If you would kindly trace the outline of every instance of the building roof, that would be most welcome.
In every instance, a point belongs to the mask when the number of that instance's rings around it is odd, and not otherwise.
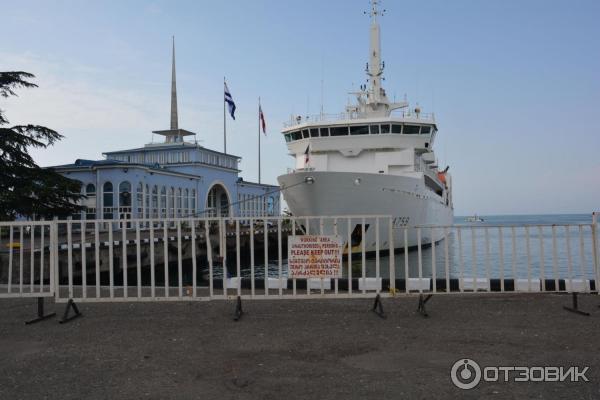
[[[129,153],[133,152],[152,151],[156,151],[168,149],[178,149],[182,147],[191,147],[204,150],[210,152],[214,154],[223,155],[236,158],[241,160],[241,157],[233,154],[225,153],[210,149],[194,143],[186,142],[181,142],[177,143],[165,143],[149,144],[143,147],[130,149],[121,150],[105,152],[103,153],[104,155],[117,154]]]
[[[165,168],[161,168],[156,164],[144,164],[127,162],[115,160],[95,160],[77,159],[75,163],[55,166],[48,167],[48,168],[65,170],[88,169],[93,169],[99,167],[115,167],[124,168],[122,167],[141,168],[151,170],[160,173],[175,175],[181,176],[181,177],[198,179],[202,177],[201,175],[196,175],[184,173]]]
[[[160,130],[152,131],[152,133],[158,134],[166,136],[185,136],[196,135],[195,133],[184,129],[171,129],[167,130]]]
[[[243,180],[243,178],[239,177],[236,183],[239,185],[243,185],[254,186],[263,187],[280,188],[278,187],[280,186],[261,183],[252,182]]]
[[[131,164],[126,162],[114,160],[97,160],[77,159],[74,163],[61,165],[52,166],[49,168],[71,168],[90,167],[102,165],[125,164]],[[148,167],[150,166],[145,166]]]

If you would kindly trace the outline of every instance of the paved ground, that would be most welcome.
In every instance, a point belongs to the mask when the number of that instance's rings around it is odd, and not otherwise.
[[[246,313],[240,322],[232,322],[233,303],[87,304],[79,306],[85,317],[60,326],[55,318],[29,327],[22,322],[34,315],[35,300],[0,300],[0,399],[171,399],[372,399],[480,397],[600,399],[600,299],[597,295],[580,298],[580,307],[593,312],[590,317],[575,315],[561,309],[571,299],[563,295],[527,295],[481,296],[433,297],[428,304],[429,319],[416,314],[416,298],[384,300],[385,311],[390,315],[385,321],[369,311],[370,300],[309,301],[258,301],[245,303]],[[589,366],[588,383],[480,383],[476,389],[463,391],[453,387],[450,378],[450,370],[455,361],[468,356],[483,365],[570,366]],[[51,305],[47,308],[62,312],[62,306]]]

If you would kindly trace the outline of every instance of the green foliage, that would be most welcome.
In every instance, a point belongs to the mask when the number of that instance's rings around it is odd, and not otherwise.
[[[62,176],[51,169],[39,167],[27,151],[31,148],[47,148],[64,137],[57,132],[44,126],[32,125],[19,125],[8,127],[8,121],[0,109],[0,219],[9,220],[21,216],[32,218],[51,218],[55,216],[63,217],[80,211],[81,207],[75,203],[83,197],[80,193],[80,183]],[[16,96],[15,89],[38,87],[25,79],[34,78],[34,75],[21,71],[15,72],[0,72],[0,97]]]

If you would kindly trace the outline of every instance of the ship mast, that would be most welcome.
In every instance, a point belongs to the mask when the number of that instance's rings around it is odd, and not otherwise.
[[[371,9],[369,13],[371,19],[370,32],[370,60],[367,71],[370,83],[370,89],[367,95],[368,99],[367,103],[376,109],[379,104],[387,104],[388,102],[384,92],[381,86],[381,82],[383,73],[384,66],[381,60],[381,50],[380,27],[377,18],[379,15],[383,15],[383,11],[378,10],[379,0],[371,0]]]
[[[369,86],[365,85],[360,87],[360,91],[350,93],[356,95],[358,104],[356,105],[350,105],[346,107],[346,113],[353,114],[362,117],[388,117],[393,110],[408,107],[407,101],[390,103],[382,86],[383,74],[385,64],[381,59],[381,45],[380,26],[378,21],[378,17],[383,16],[386,10],[380,10],[379,7],[381,0],[370,0],[371,9],[368,13],[371,20],[370,29],[370,34],[369,61],[367,64],[366,73],[368,77]]]

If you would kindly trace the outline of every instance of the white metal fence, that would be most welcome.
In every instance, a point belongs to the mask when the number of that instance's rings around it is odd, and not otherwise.
[[[545,292],[597,293],[600,276],[596,216],[587,224],[535,225],[467,225],[410,227],[389,216],[365,216],[328,217],[196,218],[149,220],[129,220],[127,225],[108,220],[28,222],[0,223],[0,297],[55,297],[57,302],[166,301],[229,299],[321,298],[380,297],[417,294]],[[343,245],[342,273],[334,279],[304,279],[289,277],[287,266],[288,237],[307,234],[341,235]]]
[[[0,222],[0,298],[13,297],[54,297],[55,278],[54,274],[58,247],[56,230],[57,226],[54,222],[38,221],[40,222]]]

